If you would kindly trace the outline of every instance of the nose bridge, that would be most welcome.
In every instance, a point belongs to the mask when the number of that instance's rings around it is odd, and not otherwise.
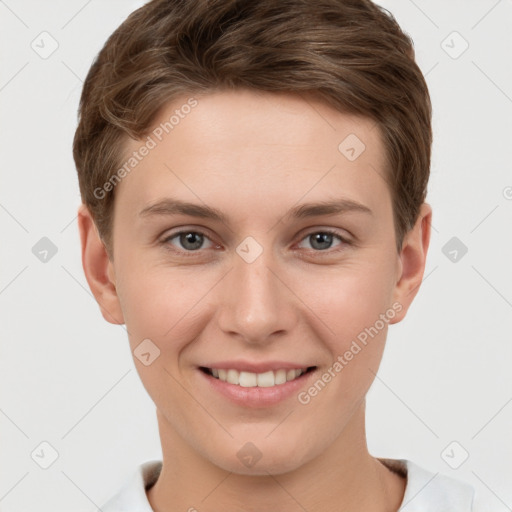
[[[246,240],[238,246],[237,251],[233,256],[233,268],[229,275],[229,284],[224,289],[224,308],[220,316],[220,326],[225,332],[236,333],[248,342],[261,343],[268,341],[272,334],[290,329],[293,319],[292,304],[284,286],[274,274],[276,265],[274,260],[273,251],[269,248],[257,247],[253,240]]]

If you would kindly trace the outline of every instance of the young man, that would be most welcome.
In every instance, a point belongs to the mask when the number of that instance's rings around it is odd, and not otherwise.
[[[365,397],[378,371],[389,325],[402,321],[422,282],[430,236],[431,207],[425,202],[431,153],[431,106],[426,83],[414,59],[412,44],[391,15],[369,1],[337,0],[303,1],[153,0],[132,14],[110,37],[93,65],[84,84],[74,150],[83,203],[78,212],[85,275],[107,322],[126,324],[134,360],[143,384],[156,405],[164,461],[141,463],[123,489],[103,507],[102,511],[296,511],[472,511],[473,491],[467,484],[426,471],[409,460],[376,459],[368,451],[365,432]]]

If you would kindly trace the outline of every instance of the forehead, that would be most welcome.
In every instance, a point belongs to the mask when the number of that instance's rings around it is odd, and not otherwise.
[[[126,160],[143,145],[151,147],[117,187],[116,196],[122,196],[140,211],[144,206],[167,195],[206,203],[224,201],[230,195],[229,206],[236,208],[265,208],[264,203],[291,206],[303,197],[308,200],[326,199],[343,196],[363,203],[376,210],[389,206],[389,195],[385,181],[385,152],[378,127],[373,120],[350,114],[341,113],[310,97],[293,94],[235,90],[199,95],[185,95],[162,107],[147,139],[129,142],[124,150]]]

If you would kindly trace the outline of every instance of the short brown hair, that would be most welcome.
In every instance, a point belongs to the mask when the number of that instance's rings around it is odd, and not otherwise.
[[[73,155],[77,169],[82,200],[90,210],[107,249],[112,256],[112,218],[114,198],[114,187],[100,197],[97,191],[115,174],[122,162],[123,144],[129,139],[143,139],[161,108],[177,97],[186,94],[201,94],[224,89],[249,88],[258,90],[311,94],[338,111],[360,115],[373,119],[379,128],[386,150],[386,177],[392,197],[397,250],[401,249],[404,234],[413,227],[426,196],[429,177],[432,139],[430,98],[426,82],[416,63],[412,40],[400,27],[390,12],[368,0],[152,0],[131,14],[111,35],[93,62],[84,84],[79,107],[79,120],[73,143]]]

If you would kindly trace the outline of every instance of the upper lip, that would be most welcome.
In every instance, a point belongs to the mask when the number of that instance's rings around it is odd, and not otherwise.
[[[237,360],[239,361],[222,361],[201,365],[202,367],[212,369],[234,369],[238,371],[244,371],[254,373],[263,373],[269,371],[276,371],[280,369],[306,369],[315,365],[292,362],[278,361],[252,362]]]

